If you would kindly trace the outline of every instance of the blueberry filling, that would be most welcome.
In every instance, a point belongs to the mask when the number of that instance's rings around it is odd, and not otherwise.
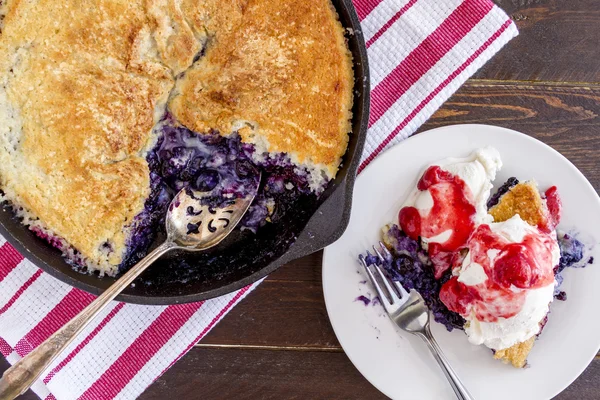
[[[451,270],[447,271],[439,280],[435,279],[433,267],[429,258],[420,241],[411,240],[397,225],[393,225],[385,234],[385,242],[392,245],[393,263],[384,266],[389,275],[392,279],[401,283],[407,290],[414,289],[421,294],[437,322],[443,324],[449,332],[455,329],[462,329],[465,321],[460,315],[447,309],[439,298],[439,293],[443,284],[451,278]],[[567,294],[559,289],[563,279],[562,273],[566,267],[579,267],[584,255],[584,244],[571,235],[565,234],[558,238],[561,255],[559,264],[555,269],[555,277],[557,284],[555,291],[555,299],[563,301],[567,299]],[[379,259],[367,252],[366,260],[369,265],[376,264],[381,265]],[[594,259],[590,258],[583,266],[589,264]]]
[[[593,256],[584,261],[585,253],[585,245],[571,234],[558,234],[558,242],[560,250],[560,258],[559,265],[554,268],[556,284],[554,295],[557,300],[565,301],[567,298],[567,293],[559,289],[564,281],[563,273],[566,268],[582,268],[594,262]]]
[[[571,235],[565,234],[559,236],[558,241],[559,246],[561,255],[559,264],[556,269],[554,273],[560,273],[566,268],[571,267],[581,262],[584,256],[584,244]]]
[[[355,300],[355,301],[359,301],[361,302],[366,306],[368,306],[371,302],[371,300],[365,296],[363,295],[359,295]]]
[[[518,179],[514,177],[511,177],[497,190],[495,194],[491,196],[487,203],[487,208],[489,209],[493,207],[498,204],[501,197],[505,194],[511,189],[519,183]]]
[[[169,203],[178,192],[184,188],[189,189],[189,195],[196,191],[204,192],[212,191],[215,198],[209,198],[207,203],[217,206],[234,198],[244,197],[254,190],[261,171],[262,175],[257,196],[239,225],[240,229],[255,232],[269,222],[276,223],[289,209],[300,196],[316,196],[310,185],[310,173],[292,163],[286,154],[263,154],[255,158],[255,146],[242,142],[237,132],[225,137],[214,131],[204,134],[198,134],[175,124],[168,115],[160,129],[159,138],[155,146],[148,154],[147,159],[150,171],[151,193],[146,201],[144,210],[136,218],[132,226],[132,232],[128,244],[128,253],[120,269],[124,270],[142,257],[155,237],[157,231],[163,231],[164,219]],[[192,233],[197,231],[197,226],[191,227],[187,229]],[[187,209],[188,214],[197,215],[195,210]]]
[[[386,232],[385,242],[393,244],[393,251],[394,257],[392,263],[384,267],[392,279],[401,283],[407,290],[414,289],[421,294],[437,322],[443,324],[449,332],[455,329],[462,329],[465,321],[459,314],[451,311],[441,302],[439,295],[442,285],[452,276],[449,269],[439,280],[435,279],[433,266],[426,252],[420,243],[410,238],[395,224]],[[376,257],[367,257],[367,263],[380,263]]]

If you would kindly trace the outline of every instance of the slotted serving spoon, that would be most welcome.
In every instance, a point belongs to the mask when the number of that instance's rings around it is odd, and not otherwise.
[[[0,380],[0,400],[11,400],[26,391],[52,362],[103,309],[111,301],[126,288],[155,261],[167,252],[176,249],[192,251],[206,250],[220,243],[229,235],[242,219],[257,194],[260,181],[259,175],[248,195],[243,198],[221,200],[219,207],[208,205],[208,199],[216,199],[215,190],[208,192],[194,192],[189,189],[182,189],[172,201],[167,212],[166,221],[167,239],[127,272],[100,296],[68,323],[51,336],[34,350],[15,364],[5,372]]]

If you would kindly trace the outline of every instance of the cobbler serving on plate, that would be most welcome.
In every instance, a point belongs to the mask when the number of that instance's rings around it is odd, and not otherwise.
[[[201,191],[218,189],[224,197],[246,196],[250,182],[263,173],[259,193],[240,227],[255,232],[287,211],[299,196],[319,196],[335,176],[347,147],[351,116],[353,80],[351,58],[337,14],[329,0],[297,1],[236,0],[225,2],[210,0],[120,0],[48,2],[0,1],[0,195],[32,231],[63,251],[68,260],[83,270],[115,275],[146,253],[173,197],[182,188]]]
[[[502,166],[500,155],[492,146],[475,150],[468,158],[450,158],[435,163],[427,168],[399,211],[397,223],[383,228],[383,242],[394,253],[394,261],[385,267],[390,276],[408,289],[415,289],[423,296],[436,321],[445,325],[448,330],[463,329],[471,343],[486,346],[494,351],[494,357],[519,368],[526,366],[527,357],[547,321],[550,303],[555,299],[566,300],[566,293],[560,290],[563,270],[568,267],[581,267],[594,260],[585,256],[585,246],[574,237],[557,229],[561,216],[561,202],[557,187],[552,186],[541,193],[535,181],[519,182],[518,178],[511,178],[490,197],[492,184]],[[377,258],[370,255],[366,258],[369,263],[380,263]]]

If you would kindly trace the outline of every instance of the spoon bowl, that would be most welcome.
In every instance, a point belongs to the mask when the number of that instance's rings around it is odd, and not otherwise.
[[[239,223],[247,211],[255,197],[258,187],[254,192],[242,198],[219,199],[218,206],[214,205],[215,201],[212,192],[195,192],[189,189],[184,189],[178,193],[169,206],[166,218],[167,241],[171,241],[180,248],[191,251],[201,251],[215,246],[225,239],[229,234]]]

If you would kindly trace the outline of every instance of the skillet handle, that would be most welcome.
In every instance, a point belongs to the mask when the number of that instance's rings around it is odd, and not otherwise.
[[[24,393],[42,374],[48,368],[52,362],[103,309],[111,301],[127,287],[160,256],[175,247],[172,243],[168,242],[158,247],[127,272],[102,294],[68,323],[56,332],[26,356],[17,362],[5,372],[0,380],[0,400],[11,400]]]

